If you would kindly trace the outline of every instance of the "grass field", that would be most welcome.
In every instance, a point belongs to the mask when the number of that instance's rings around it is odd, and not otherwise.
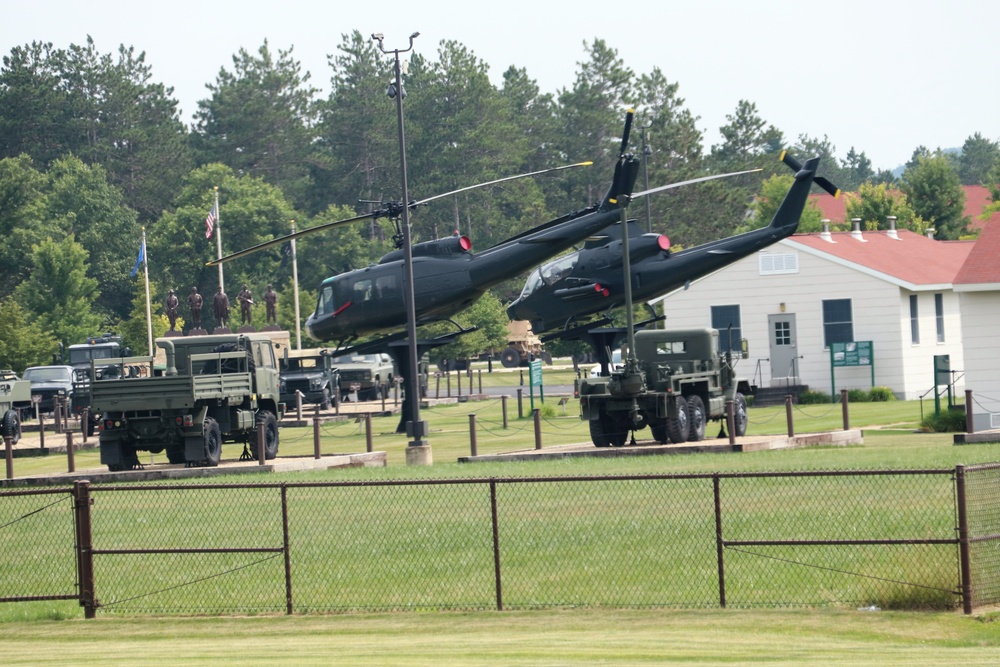
[[[965,617],[956,614],[849,611],[631,611],[581,609],[556,611],[405,614],[246,618],[101,619],[94,621],[4,622],[2,656],[5,667],[68,665],[186,666],[383,665],[443,667],[573,665],[905,665],[909,667],[952,665],[996,665],[1000,647],[1000,614]]]

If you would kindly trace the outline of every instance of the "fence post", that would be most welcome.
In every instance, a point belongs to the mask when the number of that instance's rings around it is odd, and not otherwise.
[[[97,605],[95,589],[91,519],[91,503],[89,487],[89,480],[75,481],[73,486],[74,512],[75,518],[77,562],[79,585],[79,604],[84,608],[86,620],[95,618]]]
[[[735,443],[735,422],[734,401],[730,399],[726,399],[726,411],[727,427],[729,438],[729,444],[734,447]]]
[[[795,433],[794,428],[792,406],[792,395],[785,395],[785,401],[787,430],[788,437],[794,437]]]
[[[286,614],[290,616],[293,612],[290,544],[289,533],[288,509],[287,492],[287,485],[283,483],[281,487],[282,518],[283,534],[283,543],[285,576],[286,598]]]
[[[498,527],[498,518],[497,503],[496,484],[496,480],[490,480],[491,509],[492,517],[493,546],[494,554],[495,583],[497,610],[502,612],[503,608],[501,578],[501,568]]]
[[[542,450],[541,431],[541,426],[540,409],[536,408],[533,411],[535,441],[535,450]]]
[[[265,451],[265,425],[263,421],[257,424],[257,439],[258,465],[262,466],[265,465],[266,452]]]
[[[726,608],[725,574],[724,573],[724,553],[722,531],[720,480],[718,473],[713,473],[713,487],[715,511],[717,558],[720,608]]]
[[[364,417],[365,421],[366,437],[366,451],[370,453],[373,451],[373,438],[372,429],[371,414],[367,412]]]
[[[478,455],[477,448],[476,418],[476,414],[472,413],[468,415],[469,417],[470,440],[471,456],[475,457]]]
[[[965,474],[965,466],[960,464],[956,466],[955,472],[957,504],[959,527],[959,540],[961,575],[961,585],[963,605],[963,612],[968,615],[972,613],[974,604],[971,577],[971,565],[969,545],[969,529],[968,525]]]
[[[66,443],[68,467],[68,472],[72,473],[75,472],[75,456],[73,439],[73,435],[72,431],[66,431]]]
[[[843,422],[843,430],[849,430],[850,426],[848,401],[848,391],[842,388],[841,393],[842,412]]]
[[[313,439],[314,459],[321,459],[320,434],[320,418],[318,410],[317,410],[313,417]]]
[[[966,423],[966,432],[970,434],[974,432],[973,407],[973,395],[972,390],[967,389],[965,392],[965,401]]]
[[[4,435],[3,437],[5,448],[6,470],[6,479],[13,479],[13,441],[12,436]]]
[[[508,396],[505,394],[501,396],[502,415],[502,419],[503,429],[506,430],[508,429],[508,419],[507,404]]]

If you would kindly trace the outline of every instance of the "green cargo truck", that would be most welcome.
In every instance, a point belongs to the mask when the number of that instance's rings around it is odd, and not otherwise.
[[[217,466],[220,460],[223,442],[244,443],[243,457],[257,457],[257,425],[264,425],[265,459],[272,459],[277,455],[279,436],[277,426],[284,410],[279,398],[279,372],[272,340],[267,334],[226,334],[158,339],[155,344],[165,352],[166,369],[154,368],[153,357],[129,357],[99,360],[103,367],[110,363],[133,368],[133,377],[121,372],[113,378],[96,378],[96,361],[91,366],[90,388],[92,409],[101,416],[100,448],[101,462],[113,471],[140,468],[137,451],[166,452],[168,462],[193,466]]]
[[[20,412],[29,408],[31,404],[30,380],[21,380],[12,370],[0,370],[0,435],[10,438],[15,445],[21,437]]]
[[[707,421],[726,421],[726,401],[732,401],[734,406],[734,435],[745,436],[747,425],[747,405],[745,397],[750,388],[749,381],[736,377],[731,352],[719,354],[719,331],[707,327],[682,330],[648,330],[635,333],[635,362],[630,361],[622,368],[617,368],[608,376],[586,378],[578,382],[582,419],[589,422],[592,441],[598,447],[625,445],[631,432],[649,427],[654,438],[660,443],[698,441],[704,439]],[[739,341],[743,357],[747,354],[745,341]]]

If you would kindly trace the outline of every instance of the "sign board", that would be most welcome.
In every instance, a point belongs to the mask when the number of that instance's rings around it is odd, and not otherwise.
[[[542,373],[542,360],[534,360],[529,362],[529,387],[530,407],[533,412],[534,408],[534,389],[537,385],[539,389],[539,396],[542,403],[544,403],[544,395]]]
[[[853,342],[831,343],[831,359],[833,367],[858,366],[868,366],[872,365],[872,341],[853,341]]]

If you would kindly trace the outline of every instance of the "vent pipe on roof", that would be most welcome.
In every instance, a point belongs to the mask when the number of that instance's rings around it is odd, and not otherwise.
[[[851,234],[852,238],[865,243],[865,239],[863,238],[860,226],[861,224],[861,218],[852,218],[853,229]]]
[[[926,231],[926,235],[928,239],[934,240],[935,228],[927,228]]]
[[[896,229],[896,224],[897,216],[890,215],[887,218],[889,224],[889,228],[886,235],[892,239],[899,240],[899,238]]]
[[[822,227],[822,231],[820,235],[820,239],[833,243],[831,232],[830,234],[830,219],[821,219]]]

